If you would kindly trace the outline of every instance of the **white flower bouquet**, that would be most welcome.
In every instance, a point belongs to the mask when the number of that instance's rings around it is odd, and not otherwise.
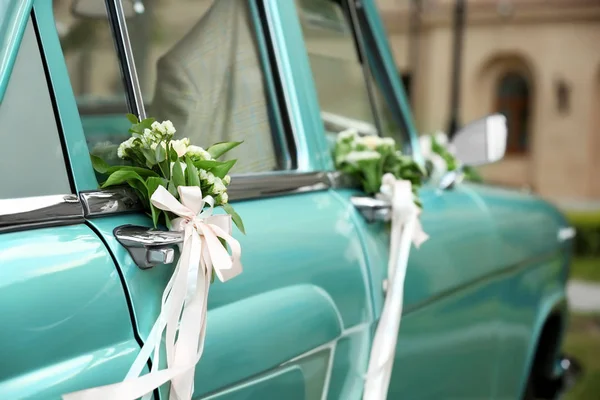
[[[425,171],[410,156],[402,154],[397,148],[395,141],[390,138],[381,138],[375,135],[361,136],[354,130],[345,130],[338,135],[333,154],[335,165],[337,169],[359,181],[364,191],[371,196],[378,193],[382,184],[382,179],[385,174],[392,174],[396,179],[410,180],[416,204],[421,206],[417,193],[422,184]]]
[[[482,178],[477,171],[477,170],[469,166],[463,166],[454,155],[453,149],[448,137],[444,132],[439,131],[434,134],[420,136],[419,141],[422,153],[426,161],[426,168],[428,176],[434,180],[439,180],[444,173],[452,171],[461,170],[467,180],[474,182],[481,182]]]
[[[130,164],[111,166],[97,155],[91,154],[92,163],[95,170],[108,178],[102,183],[101,188],[126,184],[134,189],[152,218],[155,227],[160,223],[164,223],[167,227],[171,227],[171,220],[175,217],[172,213],[156,208],[150,200],[159,186],[163,187],[179,201],[178,186],[199,186],[203,195],[210,197],[214,206],[220,206],[229,214],[240,231],[244,232],[243,221],[228,202],[227,186],[232,182],[228,173],[237,160],[217,161],[221,157],[242,142],[223,142],[215,144],[206,149],[191,144],[188,138],[173,139],[176,130],[171,121],[156,122],[152,117],[140,121],[133,114],[127,114],[132,125],[129,130],[131,137],[119,145],[117,151],[118,158]]]

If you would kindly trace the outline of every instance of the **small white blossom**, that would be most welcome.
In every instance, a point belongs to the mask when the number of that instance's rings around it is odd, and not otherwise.
[[[392,138],[382,138],[380,143],[383,145],[393,147],[395,147],[395,140]]]
[[[216,198],[217,203],[220,204],[227,204],[228,202],[228,194],[225,192],[221,194]]]
[[[166,133],[167,134],[172,136],[173,135],[176,133],[176,130],[173,124],[170,120],[166,120],[168,121],[163,121],[162,126],[165,129]]]
[[[421,150],[423,157],[427,159],[431,157],[432,153],[432,139],[430,135],[423,135],[419,137],[419,146]]]
[[[216,182],[215,181],[216,178],[213,173],[209,172],[208,171],[206,180],[208,184],[212,185]]]
[[[187,149],[190,144],[190,142],[188,138],[184,138],[180,140],[175,140],[171,141],[171,145],[172,147],[176,152],[179,158],[185,155],[187,151]]]
[[[381,139],[377,136],[373,135],[369,135],[369,136],[362,137],[357,140],[358,143],[363,145],[369,149],[371,150],[375,150],[381,143]]]
[[[201,159],[202,160],[211,160],[212,158],[208,152],[200,146],[190,145],[187,149],[187,154],[191,156],[195,156]]]
[[[445,147],[447,146],[449,142],[448,137],[445,132],[439,131],[434,134],[435,141],[440,145]]]
[[[225,185],[229,185],[231,182],[231,177],[228,175],[227,175],[222,179],[224,180],[222,180]]]
[[[215,177],[215,181],[213,187],[213,192],[216,194],[221,194],[225,192],[226,191],[226,187],[223,183],[221,179],[217,177]]]
[[[343,140],[353,139],[357,137],[358,135],[357,131],[354,129],[346,129],[338,134],[338,140],[342,141]]]
[[[166,127],[162,124],[156,121],[152,123],[151,128],[155,131],[159,132],[162,134],[168,133]]]
[[[366,151],[353,151],[349,153],[346,157],[346,161],[350,163],[356,163],[360,161],[367,160],[376,160],[381,158],[381,154],[375,151],[368,150]]]
[[[125,151],[128,149],[132,148],[134,143],[135,138],[134,137],[130,137],[129,139],[119,145],[117,152],[118,157],[122,159],[126,156]]]
[[[208,181],[208,172],[206,170],[202,169],[199,170],[199,175],[200,179],[204,181]]]

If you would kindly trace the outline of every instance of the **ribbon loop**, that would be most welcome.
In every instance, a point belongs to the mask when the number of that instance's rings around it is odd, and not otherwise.
[[[383,310],[376,330],[370,355],[363,396],[363,400],[382,400],[386,398],[392,371],[402,312],[404,285],[411,243],[418,247],[429,238],[423,231],[419,219],[420,210],[415,204],[410,181],[398,180],[391,174],[387,174],[383,176],[379,197],[392,203],[392,223],[388,269],[388,289],[384,303]]]

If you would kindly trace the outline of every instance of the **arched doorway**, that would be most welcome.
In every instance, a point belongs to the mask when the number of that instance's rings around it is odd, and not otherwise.
[[[507,117],[508,129],[507,154],[521,154],[526,153],[529,148],[531,104],[531,94],[530,83],[526,75],[518,71],[508,71],[499,76],[495,90],[495,111],[502,113]]]

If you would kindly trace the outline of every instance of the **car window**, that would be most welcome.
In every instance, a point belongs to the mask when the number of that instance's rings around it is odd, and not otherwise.
[[[4,97],[0,105],[0,136],[2,143],[0,147],[0,199],[40,196],[71,193],[67,171],[59,134],[40,51],[31,19],[26,27]]]
[[[339,3],[331,0],[296,0],[300,21],[321,108],[321,114],[330,145],[334,140],[338,132],[352,127],[363,134],[378,134],[398,139],[397,132],[399,128],[377,83],[368,70],[366,75],[362,66],[349,18]],[[372,86],[368,86],[366,78]],[[370,98],[369,88],[372,89]]]
[[[75,5],[79,6],[86,3],[67,0],[53,0],[55,22],[73,90],[90,152],[102,157],[112,164],[120,163],[115,153],[119,143],[127,139],[129,123],[125,116],[130,111],[127,101],[119,62],[104,2],[97,2],[99,10],[90,14],[77,13]]]
[[[247,1],[172,0],[143,2],[143,7],[133,9],[129,1],[123,1],[128,32],[144,104],[139,106],[146,110],[146,114],[159,120],[171,120],[177,128],[177,137],[189,137],[192,143],[205,147],[220,141],[244,141],[243,145],[228,153],[228,157],[238,158],[232,173],[264,172],[289,168],[287,149],[278,124],[278,115],[268,96],[256,35]],[[119,60],[104,3],[89,0],[77,2],[88,7],[103,8],[92,17],[78,13],[69,0],[54,0],[55,18],[90,152],[117,164],[116,146],[127,137],[128,123],[124,115],[137,107],[127,104],[127,97]]]
[[[278,160],[277,147],[285,148],[276,142],[280,137],[277,126],[273,121],[275,112],[268,94],[258,40],[249,2],[244,0],[226,1],[201,0],[191,1],[174,0],[161,2],[147,2],[144,12],[127,20],[135,62],[148,115],[172,120],[181,136],[189,137],[193,143],[203,146],[222,141],[244,141],[243,145],[231,152],[230,157],[239,159],[233,173],[263,172],[286,168]]]

